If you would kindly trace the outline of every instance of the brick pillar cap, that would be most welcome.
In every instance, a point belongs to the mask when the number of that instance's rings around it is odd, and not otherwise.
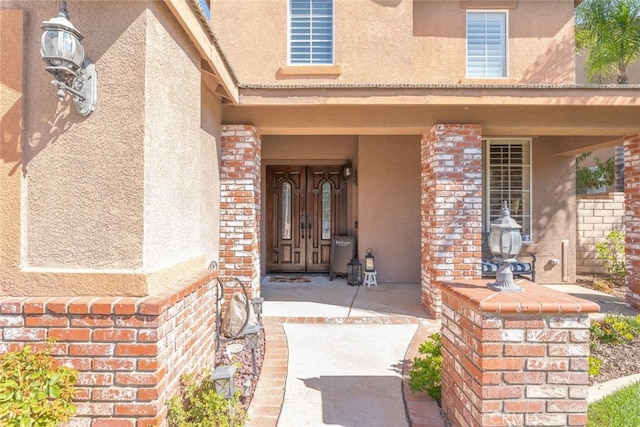
[[[599,305],[593,302],[567,294],[524,280],[514,282],[519,286],[523,288],[523,292],[514,293],[506,292],[497,292],[487,288],[488,280],[471,280],[456,282],[439,282],[434,285],[445,295],[461,300],[469,305],[478,312],[498,314],[581,314],[596,313],[600,311]]]

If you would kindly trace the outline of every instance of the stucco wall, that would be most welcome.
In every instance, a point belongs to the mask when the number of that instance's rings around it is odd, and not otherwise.
[[[551,137],[545,138],[533,138],[532,166],[533,176],[532,200],[533,204],[532,242],[539,245],[536,268],[536,281],[542,283],[575,282],[575,242],[576,230],[575,179],[567,179],[575,176],[575,165],[573,156],[560,156],[552,154],[554,147],[558,142]],[[553,259],[559,260],[560,264],[554,265]]]
[[[420,211],[421,192],[420,187],[420,138],[416,136],[361,136],[359,144],[359,168],[358,173],[359,203],[359,216],[358,241],[359,255],[363,263],[367,248],[371,248],[374,252],[378,282],[393,282],[416,283],[420,281],[421,248]]]
[[[1,293],[5,295],[146,295],[206,266],[218,253],[218,161],[221,99],[201,85],[200,58],[164,4],[156,1],[116,2],[68,2],[70,19],[85,36],[83,43],[86,55],[95,63],[98,73],[98,102],[95,112],[87,118],[80,117],[69,100],[58,105],[50,75],[45,71],[38,49],[41,22],[57,15],[59,2],[32,2],[2,1],[0,8],[20,8],[24,13],[24,37],[16,47],[23,52],[24,109],[22,155],[10,160],[10,171],[2,175],[1,187],[10,191],[3,203],[13,207],[2,222],[9,227],[2,235],[3,259],[0,277]]]
[[[335,0],[335,64],[340,68],[336,73],[323,77],[321,81],[361,84],[366,83],[452,83],[465,82],[466,22],[466,10],[460,1],[370,0]],[[283,73],[282,67],[287,65],[288,2],[267,0],[212,0],[212,22],[223,49],[230,59],[241,83],[307,83],[317,81],[317,76]],[[504,1],[509,9],[509,66],[508,82],[535,83],[573,83],[575,78],[573,32],[573,0],[548,2],[522,1]],[[487,2],[477,2],[476,8],[487,7]]]

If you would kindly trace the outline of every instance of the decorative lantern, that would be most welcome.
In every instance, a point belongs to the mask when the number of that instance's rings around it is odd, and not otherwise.
[[[505,200],[502,210],[500,218],[491,224],[491,229],[488,240],[489,249],[502,263],[500,268],[497,273],[495,283],[487,285],[491,289],[497,291],[518,292],[522,292],[522,288],[517,286],[513,282],[513,275],[510,264],[517,261],[514,257],[518,255],[522,246],[522,240],[520,232],[521,227],[511,218],[507,203]]]
[[[256,376],[257,374],[256,369],[256,365],[255,350],[258,348],[260,327],[255,324],[246,326],[243,330],[246,344],[247,348],[251,350],[252,354],[253,370],[253,375]]]
[[[374,260],[375,258],[373,255],[371,247],[366,250],[364,269],[365,272],[374,272],[375,270]]]
[[[78,112],[85,117],[95,110],[97,95],[97,75],[94,64],[85,59],[84,49],[81,43],[83,36],[69,20],[66,1],[62,1],[58,16],[42,23],[43,34],[41,38],[40,53],[46,65],[45,69],[56,78],[51,82],[58,87],[57,94],[60,101],[64,101],[67,92],[72,95]]]
[[[233,397],[235,393],[235,386],[233,378],[236,370],[236,367],[232,365],[217,366],[211,376],[211,377],[214,382],[215,388],[217,393],[221,395],[226,399],[229,399]]]
[[[347,284],[353,286],[360,286],[362,283],[362,266],[357,258],[354,257],[347,265]]]

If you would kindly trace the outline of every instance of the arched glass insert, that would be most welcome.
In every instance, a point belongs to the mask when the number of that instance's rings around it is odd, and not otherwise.
[[[286,182],[282,186],[282,192],[281,196],[282,204],[282,211],[281,238],[284,240],[290,240],[292,237],[292,187],[290,183]]]
[[[331,198],[332,188],[329,182],[325,182],[321,187],[322,195],[322,239],[327,240],[331,239]]]

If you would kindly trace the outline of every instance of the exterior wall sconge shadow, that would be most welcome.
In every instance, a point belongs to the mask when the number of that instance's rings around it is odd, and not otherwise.
[[[348,165],[344,166],[343,171],[343,175],[346,181],[349,182],[353,182],[354,185],[357,185],[357,171],[355,171],[349,163]]]
[[[89,116],[95,109],[97,98],[97,76],[95,65],[85,58],[84,51],[81,41],[84,37],[68,19],[67,2],[63,0],[57,17],[43,22],[41,28],[43,32],[41,40],[40,51],[42,58],[46,65],[45,69],[56,78],[51,82],[58,87],[57,93],[60,103],[65,99],[67,93],[71,95],[78,111],[83,116]]]
[[[520,252],[522,245],[522,240],[520,232],[521,226],[511,217],[507,202],[505,201],[502,209],[500,218],[491,224],[491,228],[488,241],[490,251],[501,261],[501,266],[496,275],[496,281],[488,286],[491,290],[502,292],[523,292],[522,288],[514,284],[511,264],[517,261],[515,258]]]

